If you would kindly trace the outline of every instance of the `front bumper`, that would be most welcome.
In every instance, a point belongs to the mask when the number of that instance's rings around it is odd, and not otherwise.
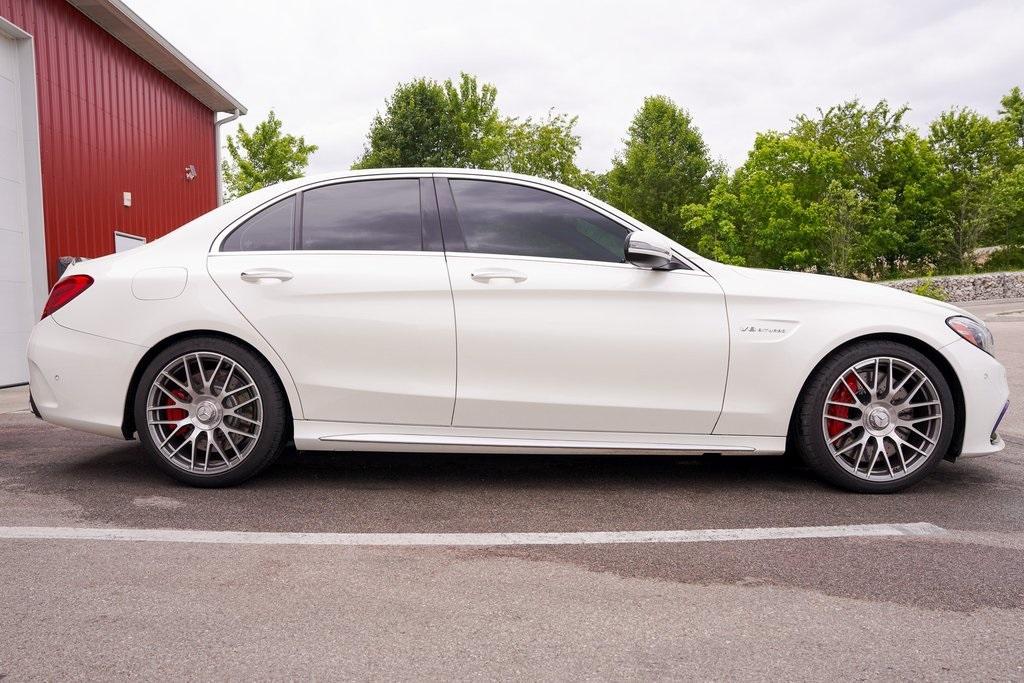
[[[965,408],[963,442],[960,454],[965,457],[988,455],[1002,450],[1006,445],[996,432],[999,422],[1004,414],[1010,397],[1005,368],[993,357],[961,339],[943,347],[940,351],[956,372],[962,388]]]
[[[146,351],[143,347],[65,328],[49,317],[37,323],[33,329],[28,348],[30,395],[37,414],[44,420],[58,425],[123,439],[122,428],[127,391],[134,371]]]

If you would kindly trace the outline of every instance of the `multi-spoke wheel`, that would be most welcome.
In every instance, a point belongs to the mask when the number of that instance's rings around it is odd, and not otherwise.
[[[236,483],[256,473],[276,457],[282,447],[287,419],[282,392],[266,362],[244,347],[219,339],[191,339],[171,346],[151,361],[140,382],[136,400],[136,426],[142,441],[161,468],[180,480],[193,484],[215,486]]]
[[[151,385],[147,403],[147,426],[162,455],[173,464],[190,472],[213,473],[230,469],[241,463],[256,444],[263,424],[261,396],[251,376],[236,362],[221,354],[204,351],[179,356],[163,367]]]
[[[820,475],[837,484],[857,491],[883,492],[901,489],[924,477],[945,454],[950,442],[954,420],[952,395],[944,376],[927,357],[913,349],[891,342],[867,342],[846,349],[827,361],[812,379],[804,393],[798,416],[798,443],[806,460]]]

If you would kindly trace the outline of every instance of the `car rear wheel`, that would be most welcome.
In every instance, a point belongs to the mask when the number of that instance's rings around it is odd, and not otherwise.
[[[953,397],[947,381],[939,369],[929,358],[912,348],[895,342],[873,341],[857,344],[840,351],[818,368],[805,390],[799,410],[797,442],[804,460],[821,478],[852,491],[881,493],[897,491],[910,486],[928,475],[945,455],[950,445],[956,419]]]
[[[286,442],[288,418],[284,394],[267,362],[238,343],[216,338],[191,338],[172,345],[153,358],[141,377],[135,399],[135,421],[139,436],[150,458],[166,473],[178,480],[191,485],[209,487],[233,485],[252,477],[268,465],[280,454]]]

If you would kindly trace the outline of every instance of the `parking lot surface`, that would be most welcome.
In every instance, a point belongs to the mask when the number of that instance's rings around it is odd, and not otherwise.
[[[827,487],[784,458],[738,458],[483,456],[301,453],[285,458],[250,484],[227,490],[195,490],[175,484],[144,462],[139,446],[52,427],[18,410],[0,415],[0,527],[195,530],[194,542],[0,538],[0,679],[174,677],[194,679],[311,677],[382,678],[789,678],[1024,678],[1024,418],[1012,410],[1003,431],[1008,448],[997,456],[941,464],[934,475],[906,493],[884,496],[854,495]],[[919,523],[934,525],[935,533],[657,543],[567,542],[549,545],[408,546],[351,544],[297,545],[215,539],[202,531],[427,534],[697,530]],[[1024,301],[972,306],[988,321],[997,339],[997,355],[1008,367],[1014,397],[1024,395]],[[0,410],[19,408],[18,390],[0,392]]]

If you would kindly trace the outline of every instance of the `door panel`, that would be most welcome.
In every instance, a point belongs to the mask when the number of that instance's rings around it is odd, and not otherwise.
[[[450,425],[455,395],[455,331],[452,299],[444,255],[436,253],[296,252],[284,253],[215,253],[208,260],[210,274],[228,297],[283,358],[298,388],[305,419],[421,425]]]
[[[458,350],[458,392],[453,424],[457,427],[472,427],[710,434],[721,411],[728,360],[728,333],[723,292],[712,278],[694,270],[649,271],[622,264],[448,253],[448,261],[457,318]]]

